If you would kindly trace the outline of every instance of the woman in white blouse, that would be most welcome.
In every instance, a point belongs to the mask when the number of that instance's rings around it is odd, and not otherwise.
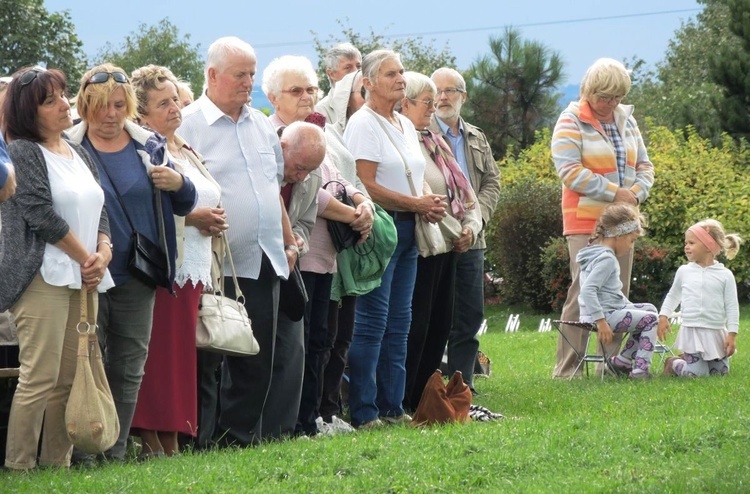
[[[175,133],[182,121],[177,78],[165,67],[150,65],[134,70],[131,79],[138,102],[138,123],[166,137],[168,158],[195,186],[198,198],[195,209],[185,217],[184,223],[175,217],[178,252],[174,289],[177,296],[172,296],[166,288],[157,288],[153,319],[153,326],[149,350],[131,429],[142,437],[143,447],[142,457],[172,455],[178,452],[178,433],[196,436],[197,400],[195,331],[200,294],[205,290],[212,288],[211,269],[212,264],[211,243],[213,235],[219,236],[228,227],[224,210],[218,207],[220,199],[220,187],[212,178],[202,163],[202,158]]]
[[[89,292],[104,291],[115,285],[107,269],[112,256],[108,219],[96,166],[82,147],[63,140],[63,133],[72,123],[65,76],[59,71],[34,67],[16,72],[10,84],[2,112],[11,157],[16,169],[18,184],[15,196],[2,205],[3,227],[3,254],[0,263],[0,312],[9,309],[15,317],[19,347],[20,374],[10,413],[5,466],[10,469],[25,470],[36,467],[39,439],[43,426],[40,466],[69,467],[72,447],[66,432],[65,409],[75,373],[82,286]],[[96,296],[88,295],[90,320],[95,320],[98,306]]]
[[[356,161],[358,175],[373,200],[389,212],[394,219],[398,235],[398,244],[382,278],[381,286],[357,300],[354,333],[349,355],[350,379],[349,402],[352,424],[361,428],[377,427],[383,422],[400,423],[412,420],[402,409],[406,377],[405,364],[409,329],[411,321],[411,304],[416,275],[417,255],[414,232],[416,214],[428,221],[437,222],[445,216],[445,196],[422,193],[425,163],[414,126],[407,118],[394,111],[395,105],[404,98],[406,86],[403,67],[398,54],[389,50],[376,50],[364,57],[362,65],[363,86],[366,90],[366,104],[350,118],[344,134],[345,143]]]

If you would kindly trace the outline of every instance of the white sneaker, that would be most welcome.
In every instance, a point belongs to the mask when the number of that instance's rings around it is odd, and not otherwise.
[[[332,431],[333,434],[344,433],[351,433],[355,431],[354,427],[348,423],[338,417],[333,415],[329,424],[327,424]]]
[[[330,424],[326,423],[321,417],[316,417],[316,424],[319,435],[333,435],[335,432]]]

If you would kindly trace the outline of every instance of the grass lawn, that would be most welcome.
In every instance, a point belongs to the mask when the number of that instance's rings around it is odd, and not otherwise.
[[[505,420],[425,429],[396,427],[344,436],[274,443],[246,450],[225,450],[152,461],[144,464],[111,465],[88,471],[43,470],[29,474],[0,471],[0,492],[176,492],[306,492],[315,493],[342,492],[408,493],[515,492],[658,492],[739,493],[750,492],[750,399],[750,347],[746,347],[743,333],[738,340],[739,352],[733,359],[729,377],[696,379],[657,378],[644,382],[592,377],[571,381],[551,380],[557,334],[536,332],[539,316],[522,315],[520,333],[502,333],[509,309],[489,308],[490,331],[482,337],[482,349],[492,358],[492,377],[475,382],[480,395],[474,402],[506,415]],[[744,316],[740,327],[747,330],[750,316]],[[743,314],[750,314],[750,307],[743,307]]]

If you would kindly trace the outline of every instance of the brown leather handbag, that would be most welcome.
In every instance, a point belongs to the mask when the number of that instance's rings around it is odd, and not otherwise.
[[[447,385],[444,383],[441,371],[437,370],[428,380],[413,418],[411,425],[418,426],[456,422],[469,422],[469,411],[472,401],[472,394],[470,388],[463,381],[461,371],[455,372]]]

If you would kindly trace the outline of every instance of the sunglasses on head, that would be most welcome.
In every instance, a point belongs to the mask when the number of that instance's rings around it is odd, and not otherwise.
[[[115,72],[98,72],[92,75],[86,82],[84,86],[84,90],[90,84],[98,84],[107,82],[111,78],[116,82],[121,84],[128,83],[129,81],[126,75],[122,72],[117,71]]]
[[[45,71],[46,69],[39,67],[34,67],[21,75],[19,81],[20,87],[24,87],[28,85],[36,79],[39,73]]]

